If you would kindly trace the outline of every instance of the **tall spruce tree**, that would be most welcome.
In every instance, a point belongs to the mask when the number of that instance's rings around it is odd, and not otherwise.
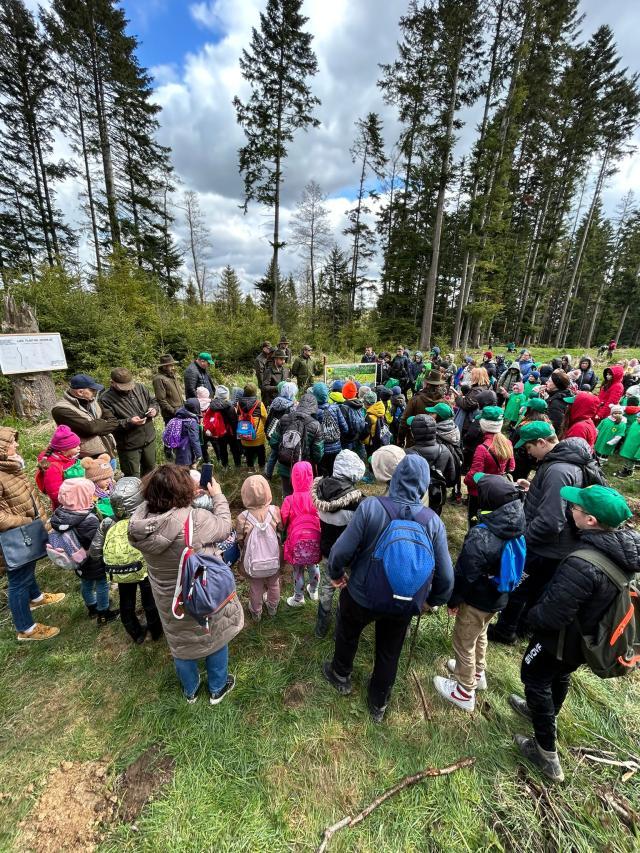
[[[222,271],[217,290],[217,302],[226,316],[230,319],[237,316],[240,312],[243,300],[241,286],[236,271],[228,264]]]
[[[301,199],[298,203],[292,218],[290,244],[298,248],[305,260],[307,277],[311,299],[311,329],[315,330],[316,314],[317,281],[316,270],[324,256],[330,244],[331,232],[329,221],[329,213],[324,203],[327,197],[318,184],[312,180],[305,186]]]
[[[279,251],[283,246],[280,236],[280,204],[283,179],[283,163],[288,154],[288,144],[292,142],[295,131],[317,126],[319,122],[313,115],[313,110],[320,102],[311,92],[308,81],[318,70],[316,57],[311,48],[312,35],[303,29],[308,20],[301,13],[302,0],[267,0],[266,12],[260,14],[260,30],[253,28],[250,49],[243,51],[239,61],[242,74],[252,90],[246,103],[237,96],[233,100],[239,124],[243,127],[247,141],[239,151],[239,172],[244,175],[245,209],[252,199],[273,209],[274,219],[272,246],[273,251],[271,270],[274,276],[272,290],[272,315],[275,323],[278,316],[278,281],[277,276]]]

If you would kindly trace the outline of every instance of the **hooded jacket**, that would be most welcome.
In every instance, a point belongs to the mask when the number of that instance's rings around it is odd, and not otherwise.
[[[447,445],[460,446],[460,433],[458,428],[455,424],[453,418],[448,419],[436,422],[436,434],[437,440]]]
[[[320,544],[320,521],[317,510],[312,500],[311,489],[313,482],[313,472],[311,464],[305,461],[295,463],[291,471],[291,484],[294,492],[284,500],[281,509],[282,523],[286,530],[286,537],[284,549],[284,557],[287,562],[294,565],[294,550],[296,545],[303,541],[316,541]]]
[[[594,423],[593,418],[599,408],[599,401],[596,396],[588,392],[579,391],[576,395],[574,401],[568,408],[566,418],[566,428],[563,435],[564,439],[573,437],[584,439],[593,450],[598,434],[597,429]]]
[[[329,576],[338,581],[349,568],[348,590],[352,598],[363,607],[370,608],[371,604],[367,589],[367,574],[377,541],[391,521],[381,502],[376,497],[368,497],[359,505],[352,519],[331,550],[328,563]],[[388,495],[393,501],[407,508],[414,519],[423,508],[421,500],[428,489],[430,476],[428,463],[415,454],[406,456],[398,465],[391,479]],[[444,524],[438,516],[431,513],[425,529],[433,545],[435,568],[427,603],[433,606],[443,604],[449,600],[453,587],[453,572]]]
[[[451,487],[455,484],[457,477],[457,469],[452,455],[447,446],[437,440],[437,426],[433,418],[427,415],[417,415],[412,422],[411,429],[414,442],[413,446],[407,450],[407,454],[418,454],[428,462],[431,473],[435,467],[444,477],[447,487]]]
[[[244,622],[243,610],[237,595],[232,597],[224,607],[209,620],[209,633],[205,632],[197,622],[186,614],[182,620],[175,619],[171,609],[181,556],[185,547],[184,526],[191,512],[193,520],[192,547],[198,552],[210,555],[217,553],[214,543],[223,541],[231,534],[232,524],[228,502],[222,494],[212,497],[212,509],[175,508],[160,514],[150,513],[146,501],[134,512],[129,524],[129,542],[144,555],[155,601],[171,653],[174,658],[190,660],[207,657],[229,643],[242,629]]]
[[[455,587],[449,603],[449,607],[456,607],[463,602],[484,612],[498,612],[506,606],[509,594],[499,592],[493,577],[499,575],[502,552],[507,541],[525,533],[525,517],[522,501],[517,498],[491,511],[478,513],[479,524],[469,530],[465,538],[455,569]],[[479,484],[482,490],[484,478]]]
[[[434,406],[439,402],[444,402],[444,397],[443,393],[444,383],[441,385],[436,385],[428,384],[420,391],[412,396],[408,402],[400,421],[398,436],[398,443],[402,446],[410,447],[413,443],[413,439],[406,420],[410,417],[426,413],[426,409]]]
[[[376,432],[378,419],[385,417],[385,405],[381,400],[366,408],[366,418],[369,428],[363,439],[363,444],[368,447],[372,445]]]
[[[175,463],[179,465],[185,465],[189,466],[195,463],[201,457],[202,453],[200,438],[199,420],[198,415],[185,406],[182,406],[176,413],[175,418],[182,421],[182,429],[180,445],[175,450]]]
[[[485,387],[475,386],[464,399],[470,398],[474,391],[477,392],[473,396],[476,406],[466,411],[465,419],[462,428],[462,441],[464,448],[467,453],[472,454],[476,447],[482,442],[484,437],[479,421],[475,417],[478,411],[487,406],[497,406],[497,397],[495,392]]]
[[[522,381],[525,382],[527,381],[529,374],[534,368],[534,364],[533,360],[529,358],[530,359],[520,359],[517,363],[519,367],[522,377]]]
[[[528,552],[557,561],[575,549],[577,540],[575,527],[569,513],[567,503],[560,495],[561,486],[571,486],[582,487],[584,482],[583,468],[592,458],[591,450],[583,439],[570,438],[561,441],[546,455],[541,463],[526,495],[524,508],[527,525],[526,536]]]
[[[562,390],[557,390],[548,395],[547,401],[548,407],[547,414],[555,430],[557,435],[560,435],[564,417],[568,404],[564,401],[566,397],[570,396],[569,388]]]
[[[348,431],[341,437],[342,447],[345,449],[353,449],[357,442],[361,440],[363,436],[367,434],[368,426],[366,421],[364,405],[361,399],[346,399],[340,406],[340,410],[348,427]]]
[[[495,435],[492,433],[485,434],[482,441],[475,449],[470,469],[465,476],[464,482],[467,487],[469,494],[474,496],[478,494],[478,488],[473,478],[476,473],[482,473],[494,475],[503,475],[514,470],[515,466],[515,462],[514,457],[504,460],[499,460],[491,449]]]
[[[338,427],[340,434],[340,439],[332,443],[324,442],[324,454],[336,454],[340,452],[341,448],[341,438],[347,435],[349,431],[348,425],[345,419],[340,406],[329,397],[329,402],[319,403],[316,418],[321,425],[326,411],[334,419]]]
[[[64,471],[77,462],[77,459],[66,456],[60,452],[47,448],[38,455],[38,467],[41,473],[41,483],[43,492],[49,497],[52,505],[52,511],[58,507],[58,492],[64,480]],[[40,485],[40,481],[36,479],[37,484]]]
[[[365,474],[365,464],[353,451],[343,450],[336,457],[332,476],[315,479],[311,490],[312,500],[318,512],[321,526],[321,551],[324,558],[328,557],[332,546],[348,524],[358,506],[364,498],[363,493],[354,486]]]
[[[59,505],[51,517],[50,523],[53,530],[61,532],[73,530],[80,544],[89,554],[91,545],[95,535],[98,531],[99,521],[97,517],[91,510],[73,511]],[[76,574],[84,580],[95,580],[105,575],[105,568],[101,558],[93,557],[89,555],[85,562],[75,569]]]
[[[522,381],[520,369],[516,362],[499,375],[495,389],[499,397],[504,401],[513,391],[514,384]]]
[[[227,427],[227,436],[235,439],[238,416],[235,406],[230,401],[214,397],[209,406],[209,410],[213,412],[219,411]]]
[[[245,510],[239,513],[236,522],[237,540],[240,545],[248,538],[253,529],[254,525],[250,517],[261,523],[268,518],[274,529],[278,530],[282,526],[280,509],[272,503],[272,493],[268,482],[262,475],[251,475],[244,482],[241,489],[241,498]]]
[[[320,425],[316,419],[318,408],[317,399],[310,393],[306,393],[302,397],[297,407],[281,417],[269,441],[270,445],[277,450],[280,446],[282,438],[287,431],[296,428],[302,437],[302,460],[312,462],[317,464],[321,459],[324,452],[324,446],[321,434]],[[277,467],[277,475],[291,477],[291,468],[279,461]]]
[[[528,620],[535,633],[535,637],[552,654],[557,655],[559,632],[566,627],[565,641],[562,660],[569,665],[578,665],[584,661],[582,649],[581,635],[592,636],[596,634],[599,623],[616,596],[617,589],[605,573],[582,557],[570,555],[560,564],[537,604],[529,612]],[[640,564],[640,533],[630,528],[620,528],[612,531],[580,531],[574,548],[593,548],[601,552],[619,566],[629,578],[633,577]]]
[[[624,393],[623,379],[624,369],[621,365],[616,364],[604,370],[603,382],[598,397],[600,401],[600,405],[595,418],[597,422],[610,414],[610,405],[618,404]],[[605,387],[608,372],[612,373],[612,381],[609,387]]]
[[[590,390],[593,391],[597,383],[597,378],[595,373],[592,368],[592,360],[589,356],[584,356],[577,365],[580,370],[580,377],[578,380],[578,385],[580,389],[583,389],[585,385],[588,385]],[[588,367],[585,371],[581,367],[581,365],[584,361],[588,362]]]

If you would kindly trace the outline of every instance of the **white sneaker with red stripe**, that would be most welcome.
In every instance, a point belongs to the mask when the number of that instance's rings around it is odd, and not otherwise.
[[[462,710],[469,712],[473,712],[475,707],[475,691],[468,692],[458,684],[457,680],[451,679],[447,679],[437,675],[433,680],[436,691],[446,700],[455,705]]]
[[[481,691],[487,689],[486,673],[484,671],[480,673],[476,673],[476,689]],[[447,669],[453,674],[455,674],[456,658],[447,660]]]

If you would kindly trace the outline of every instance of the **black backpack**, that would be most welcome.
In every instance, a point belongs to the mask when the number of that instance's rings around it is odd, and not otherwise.
[[[604,553],[592,548],[581,548],[566,557],[576,556],[595,566],[603,572],[616,587],[617,593],[610,605],[602,616],[595,636],[584,636],[578,625],[582,638],[582,647],[586,663],[593,672],[600,678],[620,677],[637,671],[640,666],[640,589],[637,582],[637,574],[630,578],[611,560]],[[564,647],[566,629],[562,629],[559,635],[557,657],[561,660]]]
[[[583,473],[583,488],[594,485],[609,487],[609,484],[605,477],[599,462],[598,462],[596,458],[592,458],[585,465],[580,467]]]
[[[304,458],[306,451],[305,442],[306,426],[306,421],[298,417],[294,417],[292,424],[286,430],[282,436],[278,452],[278,462],[284,466],[291,467],[296,463]]]
[[[430,480],[428,489],[429,507],[435,511],[439,510],[446,503],[447,491],[447,485],[444,475],[438,466],[442,455],[443,446],[439,446],[439,451],[438,456],[434,463],[429,463],[430,471]]]

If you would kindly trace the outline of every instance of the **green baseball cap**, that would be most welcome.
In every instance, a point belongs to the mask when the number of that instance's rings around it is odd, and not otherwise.
[[[545,421],[535,421],[523,425],[520,431],[520,439],[515,446],[516,449],[523,446],[528,442],[532,442],[541,439],[549,438],[555,435],[555,431],[552,425]]]
[[[432,407],[426,408],[425,412],[437,414],[441,419],[450,419],[453,415],[453,410],[448,404],[441,402]]]
[[[615,528],[631,517],[632,513],[628,506],[624,497],[614,489],[599,485],[593,485],[585,488],[565,486],[560,489],[560,494],[563,499],[582,508],[589,514],[594,516],[602,524],[608,527]]]
[[[200,360],[204,360],[210,364],[212,364],[214,360],[211,354],[207,352],[202,352],[196,357]]]
[[[475,415],[475,420],[482,419],[490,421],[499,421],[504,419],[504,413],[502,408],[498,406],[486,406]]]
[[[569,404],[573,404],[575,400],[575,396],[569,396],[564,398],[563,397],[563,401]]]
[[[538,397],[530,398],[525,405],[525,408],[538,412],[546,412],[548,409],[548,405],[546,401]]]

